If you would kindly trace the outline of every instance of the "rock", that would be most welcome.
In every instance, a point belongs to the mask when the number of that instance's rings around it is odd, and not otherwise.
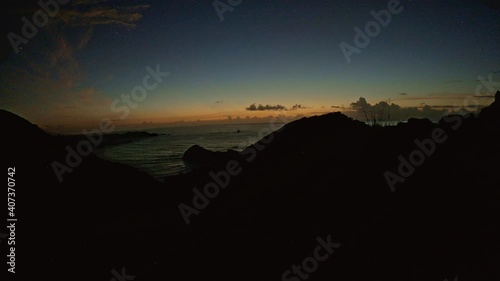
[[[208,166],[221,164],[233,159],[240,158],[239,153],[233,150],[230,150],[226,152],[215,152],[204,148],[198,145],[193,145],[183,154],[182,159],[185,164],[188,171],[199,168]]]

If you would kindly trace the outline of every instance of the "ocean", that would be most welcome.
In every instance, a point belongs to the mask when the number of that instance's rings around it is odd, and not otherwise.
[[[277,124],[262,123],[258,124],[210,125],[158,128],[143,130],[152,133],[156,133],[160,136],[141,139],[127,144],[108,146],[96,149],[96,154],[100,157],[104,159],[132,166],[149,174],[159,180],[169,175],[174,175],[185,172],[185,167],[181,157],[186,150],[193,145],[199,145],[204,148],[214,151],[226,151],[229,149],[240,151],[259,140],[259,132],[261,137],[267,135],[271,130],[283,126],[283,124]]]

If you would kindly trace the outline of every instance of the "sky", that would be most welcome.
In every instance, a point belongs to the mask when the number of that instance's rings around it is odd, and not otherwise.
[[[481,105],[491,104],[493,91],[500,88],[500,61],[497,53],[500,48],[500,9],[489,1],[422,1],[412,0],[366,1],[332,0],[325,1],[289,0],[219,0],[134,1],[90,0],[65,1],[41,0],[57,4],[57,9],[50,8],[46,20],[37,11],[41,8],[36,1],[14,4],[4,11],[2,54],[0,62],[0,108],[11,111],[42,127],[57,131],[89,129],[97,127],[101,119],[108,118],[117,125],[144,124],[163,124],[169,122],[260,117],[275,115],[308,116],[349,109],[350,104],[363,97],[372,104],[382,101],[389,101],[404,107],[442,107],[460,106],[472,98]],[[30,34],[25,22],[34,23],[34,16],[40,26],[36,34]],[[377,23],[372,12],[391,16]],[[356,27],[364,33],[358,41]],[[369,42],[362,40],[365,35]]]

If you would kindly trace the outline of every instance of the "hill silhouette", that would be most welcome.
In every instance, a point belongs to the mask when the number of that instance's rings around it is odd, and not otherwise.
[[[53,161],[64,162],[66,141],[47,134],[31,123],[9,112],[0,111],[0,124],[8,134],[2,138],[2,152],[7,166],[16,166],[19,227],[17,231],[19,244],[18,263],[34,272],[43,280],[112,280],[111,269],[123,269],[138,280],[178,279],[183,280],[216,279],[221,280],[281,280],[284,272],[313,254],[317,237],[332,236],[332,241],[341,245],[308,276],[308,280],[453,280],[500,280],[499,204],[500,200],[499,154],[500,148],[500,91],[495,101],[478,116],[444,116],[438,124],[415,118],[391,127],[373,127],[338,113],[304,118],[290,123],[239,153],[231,152],[214,154],[198,146],[187,153],[190,160],[200,164],[198,168],[187,174],[167,177],[164,183],[158,183],[150,176],[133,168],[103,160],[91,154],[59,183],[51,167]],[[207,200],[207,206],[190,215],[188,224],[179,210],[180,203],[193,207],[194,188],[203,191],[204,186],[222,179],[230,161],[237,163],[224,188]],[[402,160],[420,163],[399,172]],[[421,162],[415,150],[424,156]]]

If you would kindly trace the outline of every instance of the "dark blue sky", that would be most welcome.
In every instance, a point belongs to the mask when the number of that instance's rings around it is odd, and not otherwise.
[[[88,126],[105,117],[117,118],[122,111],[112,110],[111,103],[142,83],[147,65],[171,73],[130,111],[123,123],[150,121],[158,122],[252,116],[263,116],[284,113],[284,111],[250,111],[245,109],[252,104],[282,105],[290,109],[298,103],[303,109],[287,110],[286,114],[314,114],[331,111],[333,106],[348,105],[362,96],[372,103],[389,99],[403,106],[459,104],[465,97],[473,95],[480,75],[486,78],[491,74],[494,81],[500,81],[498,51],[500,44],[500,30],[499,11],[487,6],[480,1],[400,1],[401,12],[393,15],[389,24],[381,30],[359,54],[352,54],[349,64],[339,45],[344,42],[354,46],[355,26],[364,29],[367,23],[374,20],[370,12],[386,9],[390,1],[305,1],[244,0],[230,12],[225,12],[221,21],[211,1],[194,0],[176,1],[114,1],[82,0],[62,5],[59,13],[26,44],[19,44],[23,49],[16,55],[12,48],[1,66],[1,103],[3,108],[16,112],[41,125]],[[11,14],[12,22],[8,31],[21,35],[22,16],[32,17],[34,10],[19,11],[14,9]],[[481,97],[480,102],[486,104],[493,100]]]

